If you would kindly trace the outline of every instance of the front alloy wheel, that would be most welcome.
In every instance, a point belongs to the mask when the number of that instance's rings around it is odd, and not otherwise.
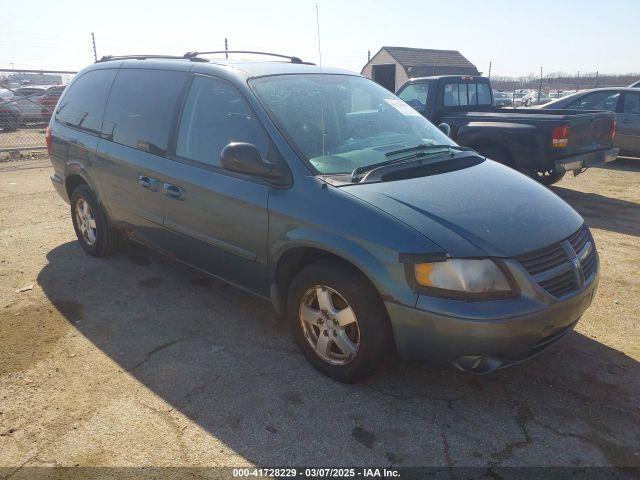
[[[327,286],[317,285],[310,288],[304,293],[299,312],[299,320],[306,340],[317,355],[326,362],[335,365],[346,365],[354,359],[358,351],[360,343],[360,332],[357,319],[353,310],[344,298],[335,290]]]
[[[361,272],[344,262],[333,259],[321,259],[307,266],[295,276],[289,288],[287,304],[287,315],[294,339],[306,359],[317,369],[329,377],[342,382],[355,382],[368,377],[376,370],[393,345],[393,336],[385,307],[378,292],[369,280]]]

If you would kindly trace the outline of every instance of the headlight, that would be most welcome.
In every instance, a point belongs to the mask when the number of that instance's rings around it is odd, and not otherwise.
[[[489,259],[450,259],[443,261],[414,263],[405,267],[409,269],[412,265],[412,275],[416,291],[429,295],[467,300],[502,299],[518,296],[519,291],[515,282],[511,277],[506,268]]]

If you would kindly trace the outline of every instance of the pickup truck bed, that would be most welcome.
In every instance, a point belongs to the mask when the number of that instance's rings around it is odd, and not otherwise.
[[[585,168],[613,160],[617,157],[617,149],[611,148],[615,130],[615,116],[612,112],[555,110],[497,108],[493,106],[492,92],[489,80],[482,77],[447,76],[412,79],[399,89],[398,95],[436,125],[446,124],[450,129],[450,136],[461,145],[468,146],[492,159],[510,166],[546,184],[556,183],[568,170],[579,173]],[[466,92],[464,102],[457,102],[462,91]],[[449,90],[453,84],[457,96],[452,97]],[[424,92],[423,96],[416,95],[412,98],[416,92]]]

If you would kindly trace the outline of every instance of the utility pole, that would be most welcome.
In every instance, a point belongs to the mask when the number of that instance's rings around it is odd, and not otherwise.
[[[491,79],[492,62],[491,60],[489,63],[488,78]]]
[[[597,88],[598,86],[598,81],[599,71],[596,71],[595,79],[595,83],[594,88]]]
[[[578,71],[577,74],[577,86],[576,90],[579,91],[580,89],[580,71]]]
[[[93,49],[94,57],[94,61],[98,62],[97,61],[97,54],[96,49],[95,36],[93,32],[91,33]]]
[[[538,95],[538,104],[540,104],[541,98],[542,86],[543,80],[542,65],[540,68],[540,81]]]
[[[228,40],[225,36],[224,44],[225,42],[225,58],[228,59],[228,52],[227,54],[228,46]]]
[[[367,56],[367,64],[371,59],[371,54],[370,56],[371,51],[369,50],[368,49]]]

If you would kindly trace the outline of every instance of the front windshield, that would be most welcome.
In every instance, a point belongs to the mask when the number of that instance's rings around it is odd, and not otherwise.
[[[385,161],[385,153],[424,144],[455,145],[448,137],[411,107],[379,85],[365,78],[347,75],[325,74],[301,74],[263,77],[250,81],[252,88],[276,124],[303,157],[321,174],[351,173],[353,169]]]

